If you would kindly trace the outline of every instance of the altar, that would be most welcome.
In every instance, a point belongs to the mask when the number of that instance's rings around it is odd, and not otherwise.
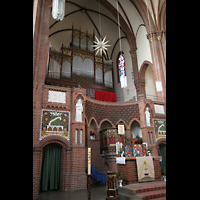
[[[138,177],[138,173],[136,159],[138,157],[124,157],[125,159],[125,164],[117,164],[115,160],[115,170],[117,171],[121,171],[121,173],[125,175],[126,179],[126,184],[136,183],[139,182]],[[153,161],[154,175],[154,181],[160,181],[162,176],[161,175],[161,171],[160,162],[161,156],[152,156],[151,157]],[[151,156],[148,156],[142,156],[145,158],[145,157],[147,158]],[[151,181],[150,179],[149,181]]]

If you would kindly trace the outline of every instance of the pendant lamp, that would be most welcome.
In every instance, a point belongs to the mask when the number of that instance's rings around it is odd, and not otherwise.
[[[58,21],[61,20],[59,21],[63,20],[65,13],[65,0],[53,0],[52,9],[52,17]]]

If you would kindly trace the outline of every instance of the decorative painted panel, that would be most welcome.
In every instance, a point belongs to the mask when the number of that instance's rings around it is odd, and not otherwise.
[[[154,122],[154,129],[156,137],[156,141],[161,138],[166,138],[166,120],[155,119],[153,120]]]
[[[68,140],[69,140],[70,126],[70,112],[68,111],[58,111],[52,110],[42,109],[41,117],[40,136],[40,140],[44,138],[45,137],[52,135],[58,135],[63,137]]]

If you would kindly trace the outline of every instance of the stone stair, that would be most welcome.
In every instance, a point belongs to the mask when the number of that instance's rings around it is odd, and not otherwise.
[[[166,182],[162,181],[157,181],[159,182],[141,183],[128,185],[123,187],[119,187],[118,192],[118,194],[120,198],[120,200],[146,200],[150,199],[154,200],[166,200]]]

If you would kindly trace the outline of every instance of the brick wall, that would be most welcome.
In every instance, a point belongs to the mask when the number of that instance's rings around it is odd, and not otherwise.
[[[87,146],[92,148],[92,165],[96,166],[99,173],[104,173],[108,170],[112,170],[117,171],[118,167],[122,167],[111,161],[107,161],[106,158],[102,158],[100,154],[100,139],[98,134],[95,142],[89,139],[90,124],[86,124],[93,118],[96,124],[95,131],[97,135],[100,130],[101,123],[105,120],[109,121],[114,128],[121,119],[125,123],[127,132],[127,137],[130,137],[130,127],[133,120],[137,120],[140,124],[144,138],[148,142],[146,134],[153,127],[145,127],[145,121],[144,110],[147,103],[149,103],[152,116],[153,116],[153,102],[144,100],[138,102],[120,103],[102,102],[87,98],[86,95],[86,90],[82,89],[61,87],[45,85],[45,77],[47,60],[48,44],[50,7],[51,0],[34,0],[33,17],[33,26],[34,30],[33,43],[33,199],[38,199],[42,163],[42,151],[45,146],[50,143],[56,143],[62,146],[61,167],[60,190],[65,191],[69,191],[85,189],[87,188],[86,182],[87,178],[86,169],[87,171],[87,147],[85,147],[85,139],[87,139]],[[61,110],[70,112],[70,140],[68,141],[63,137],[55,135],[48,136],[40,141],[39,138],[40,131],[41,113],[42,109]],[[48,90],[60,91],[66,93],[66,103],[48,102]],[[82,98],[83,102],[83,115],[82,122],[75,122],[75,106],[77,98]],[[135,161],[127,163],[129,169],[127,172],[127,177],[134,177],[135,165]],[[160,168],[159,161],[155,161],[154,165],[156,173],[156,179],[159,179]],[[75,130],[78,129],[78,143],[75,145]],[[83,130],[82,143],[80,145],[80,130]],[[156,152],[156,142],[153,146]],[[134,179],[130,179],[130,181],[137,181]],[[137,56],[131,58],[135,60]]]
[[[134,183],[139,181],[138,180],[137,167],[136,160],[131,160],[127,161],[126,159],[126,164],[116,164],[116,162],[114,161],[109,163],[110,168],[108,169],[111,171],[117,171],[119,170],[126,176],[127,180],[126,180],[128,184]],[[153,160],[155,176],[155,181],[160,181],[161,179],[161,174],[160,161],[158,160]]]
[[[45,146],[50,143],[59,143],[62,147],[60,190],[65,191],[70,191],[86,189],[87,188],[87,147],[90,147],[92,148],[92,166],[96,166],[99,173],[106,173],[106,171],[111,170],[117,171],[119,169],[123,172],[123,166],[111,161],[107,161],[105,157],[101,157],[100,150],[100,139],[99,134],[101,122],[106,119],[115,125],[122,119],[127,125],[127,131],[129,130],[133,119],[137,119],[141,123],[141,114],[140,108],[144,109],[145,104],[140,102],[124,103],[101,102],[87,98],[85,89],[59,87],[55,86],[43,85],[40,95],[41,95],[41,105],[35,108],[37,112],[37,119],[34,123],[34,132],[33,165],[33,195],[36,200],[37,198],[39,190],[41,171],[42,151]],[[63,137],[56,135],[52,135],[45,138],[40,141],[39,139],[41,112],[42,109],[61,110],[65,110],[70,112],[70,140],[68,141]],[[127,164],[127,169],[124,173],[128,179],[128,183],[137,182],[137,170],[135,161],[129,161]],[[66,103],[48,102],[48,90],[60,91],[66,93]],[[78,98],[82,98],[83,102],[83,113],[82,122],[75,122],[75,105]],[[96,140],[90,140],[89,136],[90,124],[85,123],[93,118],[95,121],[95,126]],[[155,163],[156,179],[160,178],[159,171],[160,169],[159,162]],[[148,127],[143,126],[142,128],[144,139],[146,131],[148,131]],[[78,130],[78,134],[77,143],[75,143],[75,130]],[[80,144],[80,130],[83,130],[82,140],[82,144]],[[87,138],[87,146],[85,146],[85,141]]]
[[[85,114],[89,122],[92,117],[96,119],[96,120],[99,125],[101,121],[105,119],[109,119],[113,124],[114,125],[121,119],[123,119],[127,125],[128,124],[129,124],[133,118],[140,120],[139,107],[137,103],[118,103],[102,102],[95,100],[87,98],[86,103],[86,107]],[[98,108],[101,107],[101,109]]]

